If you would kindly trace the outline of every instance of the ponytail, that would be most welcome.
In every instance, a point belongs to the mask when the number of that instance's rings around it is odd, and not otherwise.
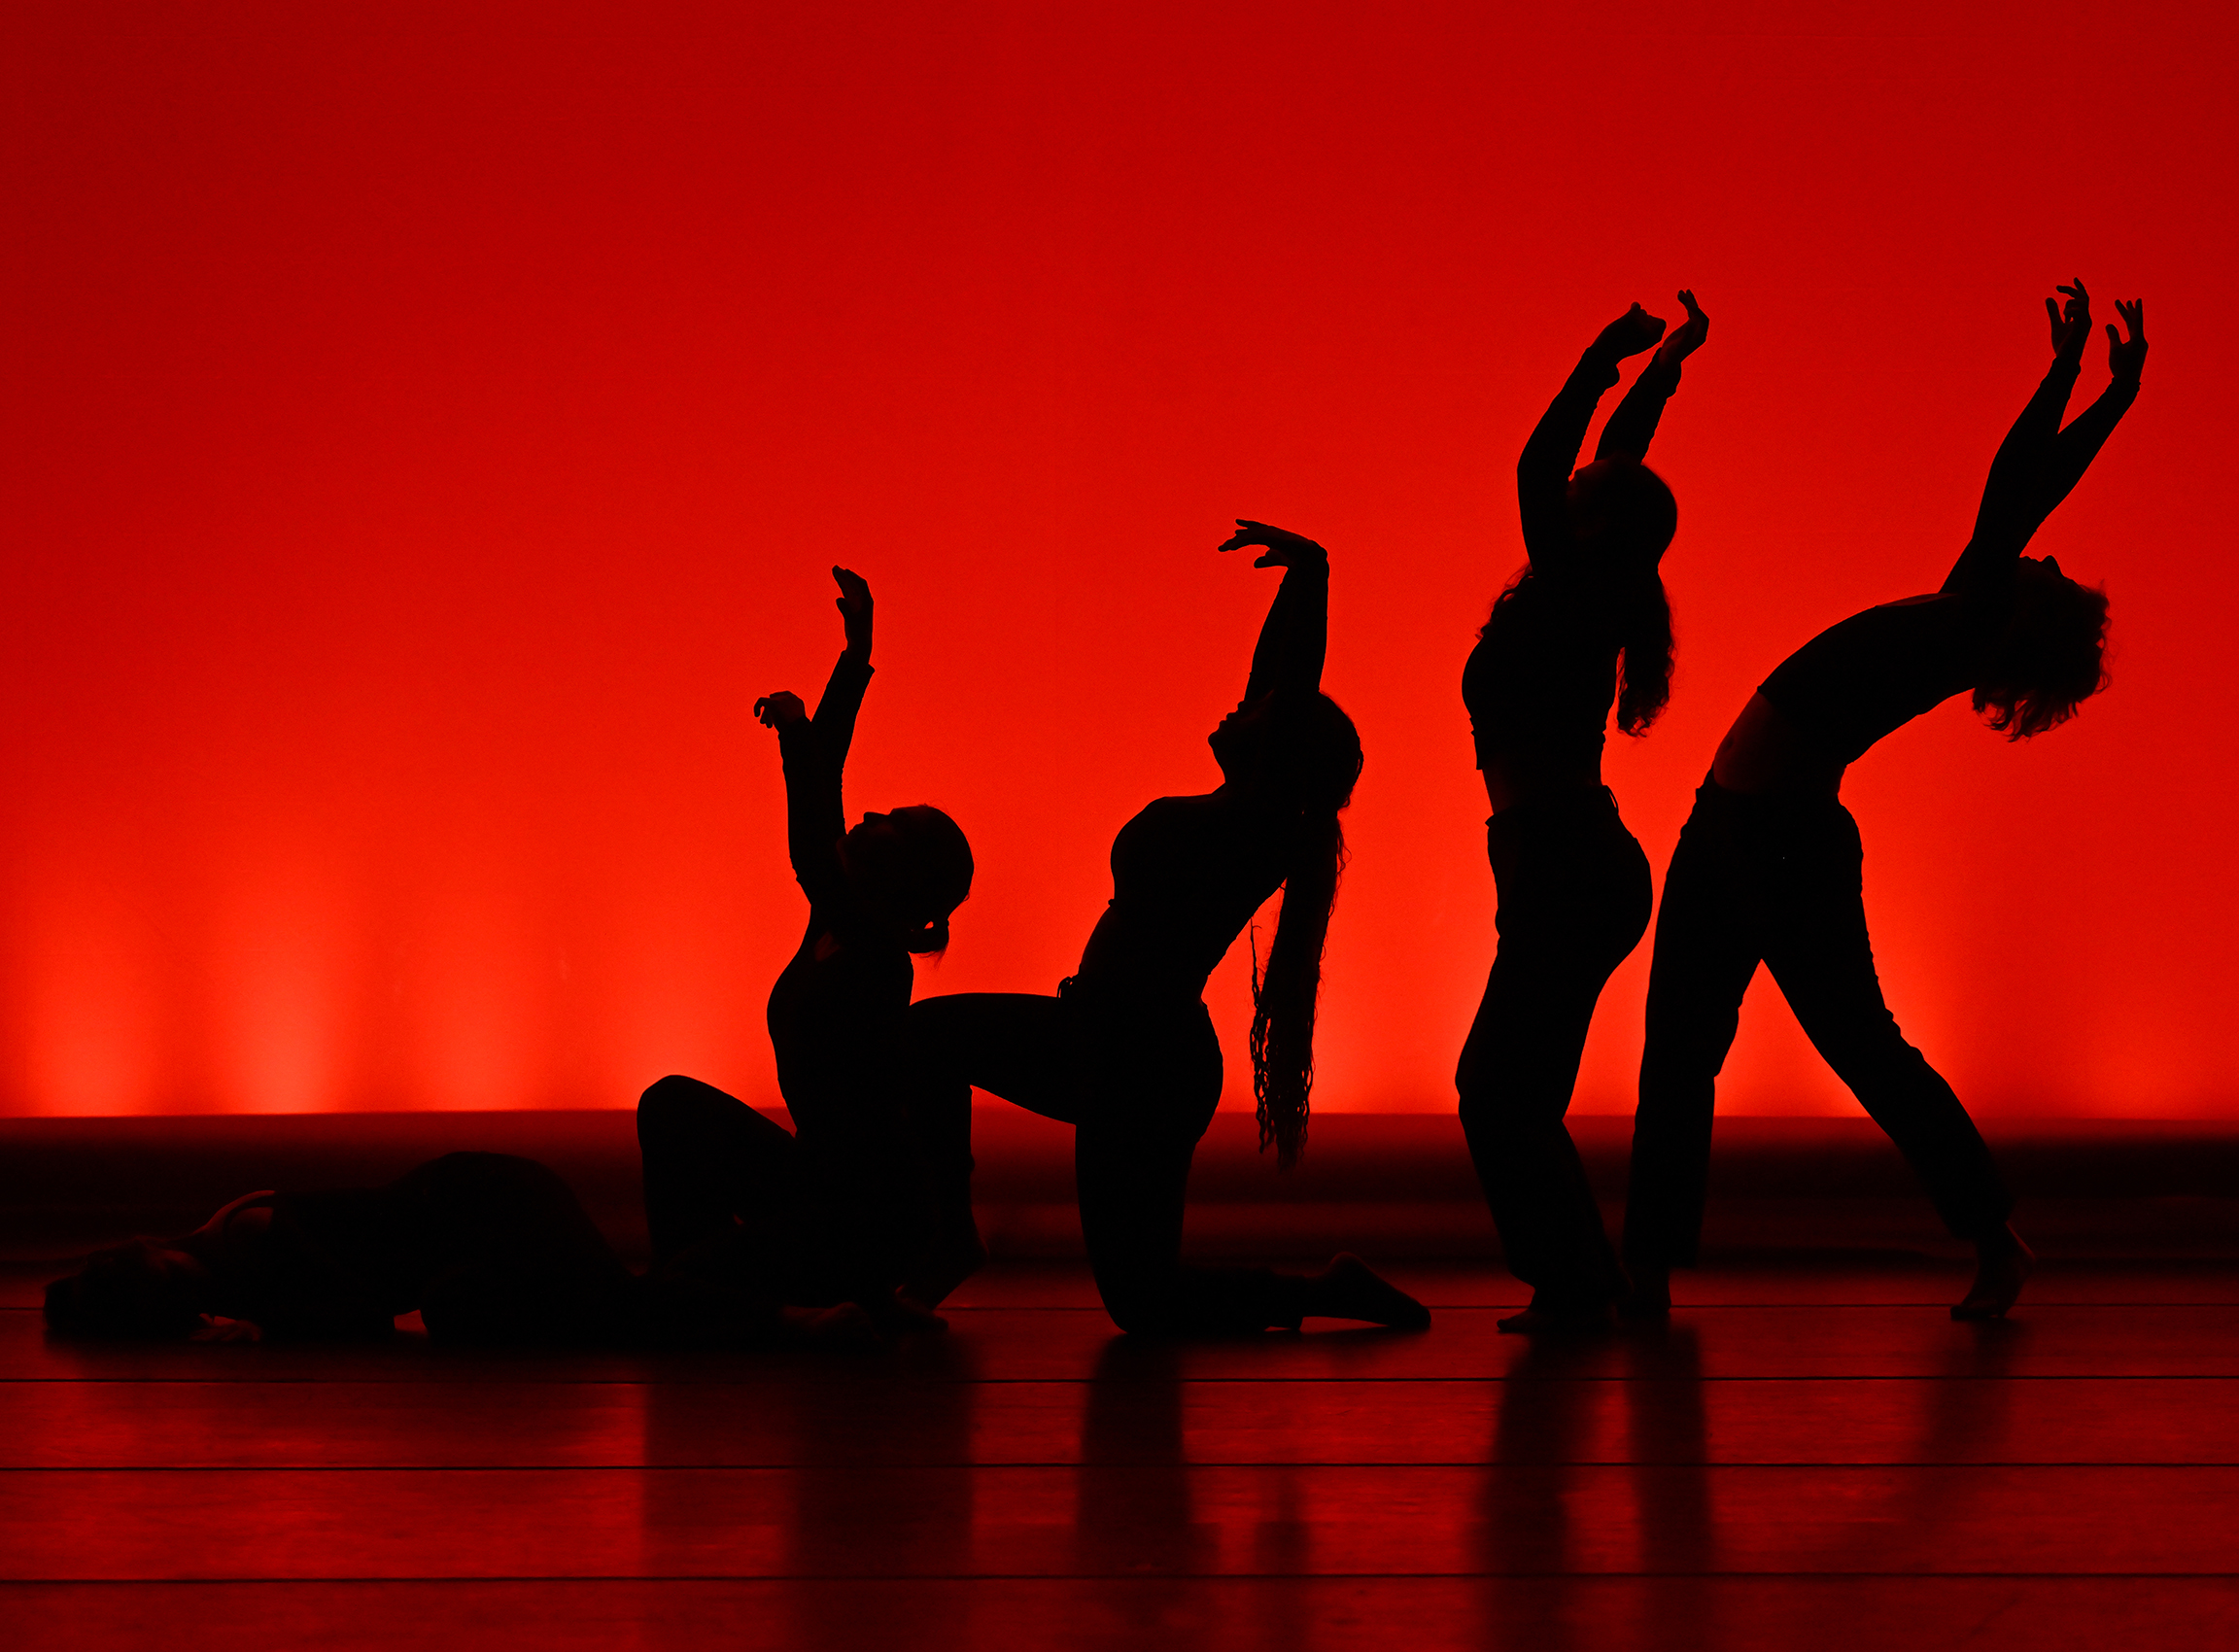
[[[1338,881],[1346,854],[1341,825],[1333,809],[1303,822],[1287,876],[1276,931],[1263,973],[1254,945],[1253,959],[1254,1018],[1250,1040],[1260,1151],[1274,1144],[1280,1168],[1292,1168],[1302,1154],[1307,1138],[1313,1072],[1313,1045],[1323,956]]]
[[[1264,970],[1253,946],[1254,1018],[1250,1042],[1260,1149],[1275,1145],[1280,1167],[1294,1166],[1306,1144],[1313,1075],[1313,1044],[1323,955],[1346,848],[1338,813],[1348,805],[1363,764],[1358,730],[1336,703],[1319,692],[1302,699],[1269,704],[1266,758],[1287,824],[1290,844],[1280,912]]]

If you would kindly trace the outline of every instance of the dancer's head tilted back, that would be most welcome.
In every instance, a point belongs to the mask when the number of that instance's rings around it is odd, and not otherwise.
[[[1568,474],[1557,516],[1545,516],[1526,499],[1527,542],[1533,560],[1497,601],[1496,610],[1531,601],[1541,580],[1561,579],[1573,600],[1584,596],[1602,632],[1602,641],[1619,652],[1616,725],[1628,735],[1643,736],[1668,703],[1674,652],[1670,608],[1658,568],[1678,527],[1677,503],[1668,483],[1642,462],[1667,398],[1677,384],[1680,366],[1706,339],[1708,320],[1691,291],[1679,293],[1687,320],[1666,338],[1664,323],[1636,304],[1601,332],[1581,363],[1580,373],[1602,380],[1585,385],[1594,394],[1617,375],[1616,362],[1663,341],[1655,359],[1605,425],[1593,461]],[[1519,461],[1519,487],[1526,492],[1550,464],[1567,467],[1570,455],[1544,451],[1551,427],[1582,433],[1592,401],[1577,406],[1568,384]],[[1575,405],[1575,427],[1557,415]]]
[[[2023,558],[2016,571],[2012,614],[1988,646],[1982,677],[1973,692],[1973,705],[1992,728],[2018,741],[2044,732],[2075,716],[2083,702],[2109,686],[2104,658],[2110,601],[2101,588],[2084,586],[2061,572],[2054,558]]]
[[[930,805],[915,805],[869,814],[843,839],[840,861],[864,902],[886,918],[913,954],[939,953],[948,945],[950,914],[969,895],[975,866],[967,838],[951,816]]]
[[[1278,838],[1285,868],[1279,921],[1263,971],[1255,959],[1255,1016],[1251,1039],[1261,1146],[1275,1145],[1281,1165],[1294,1164],[1306,1138],[1313,1075],[1313,1035],[1328,923],[1346,852],[1339,813],[1348,805],[1364,762],[1358,729],[1340,706],[1319,689],[1326,602],[1286,604],[1292,579],[1309,579],[1326,592],[1327,553],[1313,540],[1265,524],[1240,519],[1238,532],[1220,548],[1265,547],[1256,566],[1285,568],[1286,586],[1269,617],[1244,701],[1209,738],[1228,791],[1246,800]]]
[[[1677,502],[1666,482],[1644,464],[1626,458],[1601,458],[1578,469],[1568,483],[1566,500],[1570,536],[1579,561],[1565,576],[1592,594],[1596,609],[1619,652],[1615,723],[1627,735],[1643,736],[1668,705],[1674,651],[1669,602],[1660,574],[1660,561],[1676,533]],[[1497,601],[1496,608],[1521,599],[1538,576],[1535,564],[1526,568]]]
[[[1609,575],[1619,577],[1654,569],[1676,533],[1677,513],[1675,499],[1663,478],[1643,463],[1633,459],[1602,457],[1578,468],[1567,482],[1566,502],[1571,537],[1579,549],[1593,555]]]
[[[2109,686],[2104,657],[2110,602],[2102,588],[2085,586],[2065,574],[2054,558],[2018,555],[2014,568],[2007,616],[1985,648],[1972,702],[1992,728],[2019,740],[2044,732],[2075,716],[2083,702]],[[2049,458],[2027,481],[2034,497],[2016,511],[2008,532],[2025,540],[2075,485],[2113,423],[2093,409],[2052,439]],[[2059,290],[2067,300],[2046,299],[2055,363],[2074,369],[2092,334],[2088,293],[2080,280]],[[2106,327],[2111,390],[2134,396],[2147,351],[2142,301],[2117,301],[2127,335],[2111,323]],[[2001,491],[2001,465],[1995,465],[1977,537],[1983,533]]]
[[[840,779],[863,691],[871,675],[874,601],[868,582],[851,569],[833,568],[847,643],[813,720],[798,696],[781,690],[756,701],[755,715],[786,744],[791,848],[806,887],[835,865],[861,912],[913,954],[938,954],[948,945],[950,913],[969,894],[975,866],[967,839],[952,817],[928,804],[866,813],[856,827],[839,834]],[[795,761],[802,765],[803,796],[796,797]],[[827,807],[829,825],[809,825]]]

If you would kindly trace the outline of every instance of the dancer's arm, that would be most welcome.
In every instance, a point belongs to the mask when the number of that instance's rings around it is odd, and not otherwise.
[[[1286,573],[1257,638],[1242,705],[1253,705],[1274,691],[1312,693],[1319,690],[1326,651],[1328,568],[1326,550],[1316,542],[1287,531],[1245,519],[1237,519],[1238,532],[1219,547],[1222,551],[1255,545],[1264,549],[1255,568],[1281,567]]]
[[[833,571],[843,593],[837,603],[844,617],[847,644],[830,675],[813,719],[796,695],[781,690],[756,702],[754,714],[778,734],[787,793],[789,855],[797,877],[813,907],[841,895],[845,884],[836,846],[845,831],[842,787],[844,768],[861,703],[873,671],[870,662],[873,603],[868,585],[854,572],[836,568]]]
[[[2027,526],[2030,534],[2071,493],[2138,395],[2147,343],[2143,329],[2143,301],[2117,301],[2117,308],[2130,335],[2125,339],[2112,323],[2106,326],[2111,381],[2107,389],[2054,438]]]
[[[2060,289],[2068,304],[2047,297],[2045,304],[2053,335],[2053,362],[1993,456],[1975,519],[1975,533],[1944,581],[1944,591],[1981,591],[2008,576],[2038,527],[2070,493],[2136,395],[2136,370],[2144,361],[2143,335],[2111,351],[2119,380],[2076,421],[2077,441],[2065,441],[2060,423],[2091,334],[2091,296],[2081,283]],[[2119,382],[2129,366],[2129,386]]]
[[[1606,422],[1596,451],[1597,460],[1643,461],[1657,430],[1665,404],[1678,387],[1682,362],[1706,340],[1708,321],[1691,290],[1681,290],[1677,295],[1687,312],[1687,321],[1666,339]]]
[[[874,602],[868,583],[852,570],[837,567],[831,570],[843,593],[835,602],[843,617],[845,645],[822,695],[813,720],[818,740],[836,773],[843,768],[850,746],[857,717],[873,670],[871,664]]]
[[[1518,460],[1517,474],[1520,518],[1527,551],[1536,567],[1545,555],[1559,556],[1570,544],[1566,510],[1566,489],[1588,425],[1603,392],[1618,380],[1617,361],[1650,348],[1664,335],[1665,324],[1636,303],[1626,314],[1604,327],[1583,356],[1538,423]]]

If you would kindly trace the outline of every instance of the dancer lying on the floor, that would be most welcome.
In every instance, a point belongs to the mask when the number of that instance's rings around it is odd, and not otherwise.
[[[259,1191],[234,1199],[194,1231],[169,1240],[143,1240],[95,1255],[83,1269],[47,1287],[46,1319],[54,1331],[69,1335],[178,1340],[377,1338],[391,1334],[395,1318],[417,1310],[434,1341],[469,1345],[753,1347],[799,1339],[860,1340],[870,1327],[855,1310],[820,1314],[782,1308],[775,1295],[700,1277],[635,1276],[618,1258],[563,1180],[536,1161],[503,1154],[457,1152],[429,1161],[386,1186],[295,1193]]]
[[[1209,975],[1262,903],[1281,886],[1285,895],[1251,1034],[1261,1134],[1290,1162],[1304,1145],[1322,952],[1344,848],[1339,821],[1362,764],[1354,724],[1319,688],[1326,637],[1327,560],[1322,546],[1281,530],[1246,521],[1223,548],[1265,546],[1257,566],[1287,569],[1256,649],[1244,700],[1210,738],[1224,782],[1209,795],[1156,799],[1120,829],[1111,851],[1115,895],[1088,941],[1080,970],[1054,997],[970,993],[919,1001],[909,1013],[923,1119],[947,1125],[946,1162],[936,1164],[952,1207],[969,1200],[969,1110],[972,1085],[1076,1126],[1076,1170],[1083,1234],[1102,1297],[1115,1322],[1131,1332],[1239,1331],[1292,1325],[1309,1314],[1420,1327],[1429,1322],[1423,1307],[1348,1256],[1313,1277],[1186,1265],[1180,1258],[1186,1187],[1194,1147],[1210,1123],[1222,1090],[1222,1050],[1200,993]]]
[[[1516,466],[1527,568],[1498,600],[1464,671],[1463,687],[1489,803],[1488,852],[1499,891],[1498,953],[1457,1070],[1460,1118],[1512,1273],[1534,1288],[1530,1308],[1498,1322],[1505,1332],[1598,1325],[1624,1291],[1624,1278],[1565,1119],[1600,990],[1645,932],[1653,901],[1648,865],[1601,775],[1604,732],[1612,707],[1627,734],[1644,736],[1668,700],[1672,659],[1671,623],[1658,566],[1677,525],[1671,492],[1642,462],[1684,361],[1706,337],[1708,319],[1685,291],[1686,323],[1666,341],[1606,423],[1593,464],[1571,471],[1596,404],[1618,376],[1617,362],[1655,344],[1665,325],[1636,305],[1597,336],[1535,429]]]
[[[795,694],[776,691],[756,703],[756,715],[777,733],[787,790],[789,855],[810,910],[800,946],[772,989],[767,1012],[780,1089],[799,1135],[790,1135],[741,1102],[695,1079],[671,1076],[645,1090],[637,1111],[646,1206],[657,1269],[699,1247],[697,1266],[714,1265],[709,1242],[759,1282],[778,1280],[789,1300],[813,1304],[856,1301],[886,1330],[938,1327],[928,1310],[984,1259],[967,1205],[936,1232],[918,1178],[919,1159],[897,1071],[897,1049],[913,985],[913,956],[947,946],[950,914],[969,893],[974,865],[965,836],[947,813],[925,805],[869,813],[851,830],[845,826],[842,775],[871,671],[874,598],[859,574],[835,567],[846,643],[812,718]]]
[[[2059,724],[2102,687],[2107,598],[2064,575],[2054,561],[2021,555],[2035,531],[2074,487],[2137,394],[2146,347],[2141,304],[2118,304],[2129,337],[2107,327],[2112,386],[2064,431],[2059,425],[2091,332],[2087,294],[2080,282],[2050,300],[2053,363],[1994,457],[1973,536],[1939,592],[1868,609],[1818,635],[1768,677],[1723,740],[1670,865],[1657,922],[1624,1243],[1636,1309],[1653,1314],[1669,1308],[1669,1269],[1694,1261],[1703,1216],[1716,1077],[1734,1038],[1744,991],[1760,961],[1768,966],[1809,1039],[1910,1160],[1949,1230],[1977,1246],[1979,1274],[1954,1318],[2001,1316],[2016,1299],[2033,1258],[2008,1221],[2012,1205],[1981,1137],[1951,1089],[1899,1031],[1878,987],[1862,904],[1858,828],[1837,795],[1845,769],[1895,728],[1962,691],[2010,739],[2028,739]]]

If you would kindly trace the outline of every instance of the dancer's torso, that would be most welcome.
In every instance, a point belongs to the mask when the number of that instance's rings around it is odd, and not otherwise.
[[[1744,794],[1777,791],[1836,792],[1845,768],[1888,733],[1978,682],[1988,638],[2004,618],[2004,603],[1955,592],[1912,598],[1865,610],[1818,634],[1766,678],[1719,747],[1712,772],[1722,788]]]
[[[1267,820],[1226,794],[1156,799],[1126,823],[1114,842],[1111,855],[1115,894],[1085,947],[1078,979],[1083,986],[1106,995],[1193,1001],[1234,939],[1282,881],[1286,871],[1282,842]]]
[[[1493,813],[1532,799],[1599,787],[1605,723],[1614,699],[1619,647],[1590,593],[1570,577],[1535,573],[1512,597],[1497,605],[1464,670],[1463,694]]]

